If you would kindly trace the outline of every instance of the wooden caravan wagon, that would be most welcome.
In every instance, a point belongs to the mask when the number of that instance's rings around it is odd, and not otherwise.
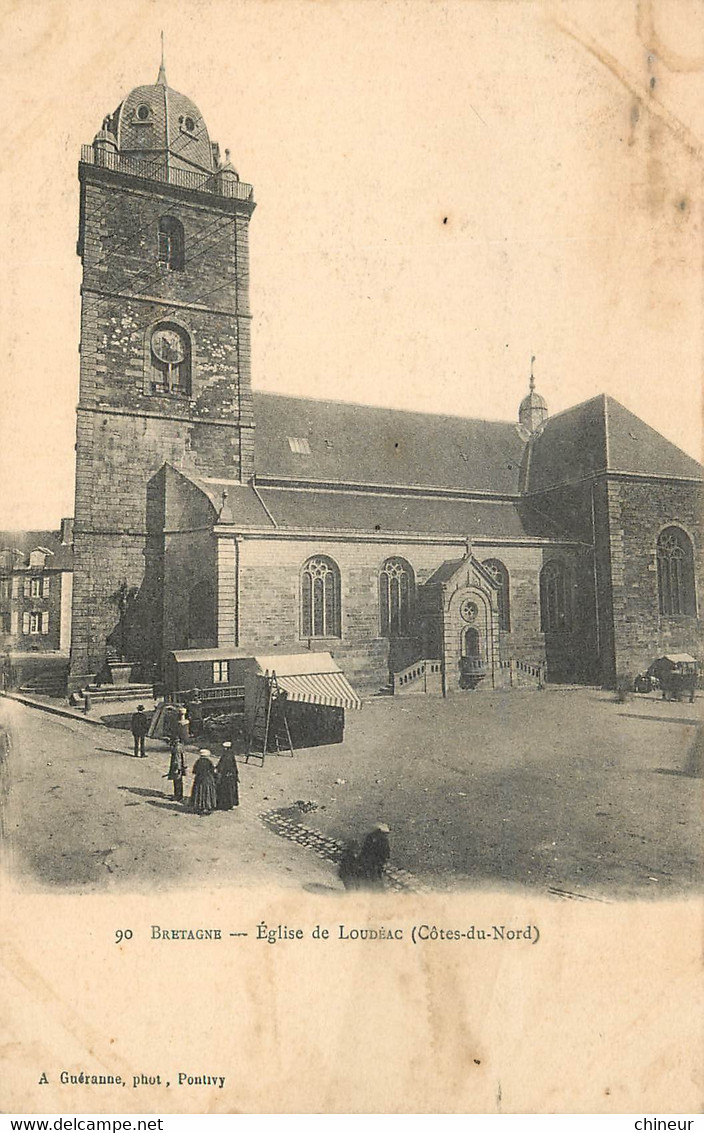
[[[165,699],[174,703],[188,705],[195,701],[200,702],[204,716],[244,709],[244,678],[247,668],[253,666],[253,657],[236,648],[212,648],[173,651],[167,655],[165,666]]]

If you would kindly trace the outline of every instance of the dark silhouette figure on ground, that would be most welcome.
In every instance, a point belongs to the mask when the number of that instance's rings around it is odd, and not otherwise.
[[[346,889],[359,888],[379,889],[383,888],[383,872],[390,858],[389,826],[379,822],[364,839],[361,849],[357,852],[356,843],[350,841],[342,853],[338,873]]]

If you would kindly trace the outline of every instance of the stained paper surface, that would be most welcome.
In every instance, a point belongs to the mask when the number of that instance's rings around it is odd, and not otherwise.
[[[5,119],[2,146],[2,415],[3,528],[49,527],[71,512],[80,274],[74,247],[78,218],[77,161],[106,114],[137,84],[155,81],[163,28],[170,83],[192,96],[258,200],[251,230],[254,386],[271,391],[513,421],[534,356],[552,413],[606,390],[695,457],[701,453],[703,8],[696,0],[553,3],[300,2],[99,3],[5,3],[0,54]],[[12,855],[12,831],[6,839],[0,976],[6,1019],[0,1104],[5,1112],[698,1112],[702,1096],[701,898],[675,892],[658,899],[647,877],[628,901],[604,887],[600,900],[554,896],[540,888],[488,880],[480,888],[359,896],[312,884],[309,865],[286,880],[243,885],[213,864],[183,878],[160,866],[138,886],[107,873],[102,884],[46,886]],[[466,931],[474,924],[534,931],[509,943],[439,939],[439,929]],[[220,940],[155,940],[153,927],[219,929]],[[61,1083],[60,1073],[119,1076],[126,1084],[95,1088]],[[304,935],[269,943],[256,935],[260,923]],[[385,939],[352,939],[363,928]]]

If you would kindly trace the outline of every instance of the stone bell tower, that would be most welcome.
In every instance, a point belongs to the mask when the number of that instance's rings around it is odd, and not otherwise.
[[[251,390],[248,228],[254,207],[252,187],[239,180],[226,149],[224,162],[195,103],[168,86],[163,61],[156,84],[136,87],[103,123],[92,144],[83,147],[79,165],[80,215],[77,250],[82,262],[79,402],[77,412],[75,531],[75,577],[70,681],[74,688],[102,668],[108,650],[145,663],[160,658],[160,548],[152,533],[165,523],[155,479],[166,462],[190,476],[245,482],[253,475],[253,423]]]

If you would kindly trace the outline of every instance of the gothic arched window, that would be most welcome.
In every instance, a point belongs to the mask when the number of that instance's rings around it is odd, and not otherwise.
[[[184,270],[185,262],[185,239],[183,226],[178,219],[173,216],[169,215],[160,218],[158,229],[158,261],[171,270],[180,271]]]
[[[338,567],[333,560],[326,556],[317,556],[310,559],[304,564],[301,575],[301,634],[303,638],[320,637],[341,637],[341,625],[340,576]]]
[[[679,527],[671,526],[662,531],[657,542],[657,564],[659,607],[660,614],[665,616],[680,615],[696,616],[696,603],[694,581],[694,559],[692,543],[687,534]]]
[[[540,593],[541,631],[547,633],[568,631],[570,627],[570,610],[567,571],[562,560],[554,559],[547,562],[542,569],[540,576]]]
[[[171,323],[162,323],[152,330],[149,342],[150,354],[150,371],[147,392],[189,397],[191,393],[191,346],[190,337],[183,328]]]
[[[497,596],[499,631],[510,631],[510,592],[509,573],[503,562],[497,559],[488,559],[482,564],[490,573],[498,585]]]
[[[380,627],[382,636],[391,637],[407,636],[409,634],[414,600],[414,575],[410,564],[402,558],[394,557],[386,560],[381,569],[379,580],[380,592]]]

